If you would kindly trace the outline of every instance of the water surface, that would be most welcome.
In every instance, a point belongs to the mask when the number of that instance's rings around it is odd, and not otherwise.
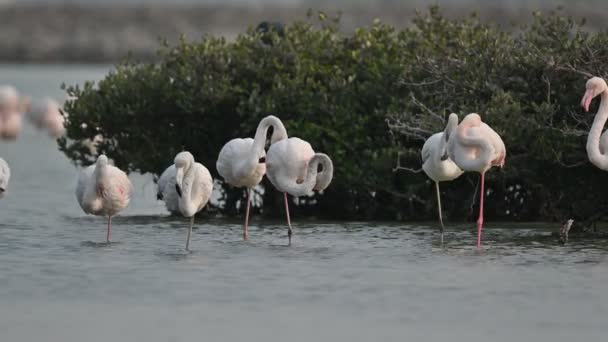
[[[132,205],[114,220],[113,243],[105,245],[105,220],[82,214],[74,196],[77,169],[56,149],[56,143],[28,126],[16,143],[0,143],[0,156],[8,161],[13,171],[8,196],[0,201],[0,332],[4,341],[283,341],[405,341],[417,338],[422,341],[560,341],[605,339],[608,313],[608,241],[576,238],[567,246],[560,246],[551,234],[557,227],[524,225],[510,226],[491,224],[484,232],[484,250],[476,251],[474,224],[449,224],[445,247],[439,247],[435,224],[355,223],[310,222],[296,216],[294,245],[287,248],[284,222],[263,222],[253,217],[250,242],[240,241],[241,227],[238,221],[198,220],[192,242],[193,253],[185,253],[186,220],[167,217],[162,203],[155,201],[155,189],[148,176],[131,176],[136,187]],[[0,65],[0,83],[9,82],[33,96],[52,95],[61,100],[63,95],[56,85],[101,78],[108,67],[22,66]]]

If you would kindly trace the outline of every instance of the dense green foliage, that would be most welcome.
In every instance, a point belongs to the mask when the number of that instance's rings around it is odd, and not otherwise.
[[[503,137],[508,151],[505,169],[489,171],[486,218],[516,220],[588,218],[607,208],[607,175],[587,162],[584,148],[587,130],[594,115],[582,113],[579,104],[588,75],[604,75],[604,63],[608,58],[608,33],[586,33],[576,21],[553,13],[545,17],[535,13],[533,24],[515,31],[483,24],[474,16],[464,20],[448,20],[434,7],[429,12],[416,16],[411,27],[399,31],[378,21],[349,35],[340,32],[339,22],[319,14],[319,23],[296,23],[286,26],[283,36],[251,30],[231,42],[208,36],[197,42],[182,42],[174,47],[165,46],[159,51],[160,62],[151,65],[125,61],[100,82],[66,88],[72,99],[65,105],[69,114],[67,139],[59,140],[61,150],[78,163],[91,163],[96,156],[82,143],[99,133],[106,139],[97,147],[125,170],[160,174],[176,153],[186,148],[218,178],[215,163],[220,148],[232,137],[252,137],[259,119],[274,114],[283,119],[289,134],[309,141],[315,150],[331,155],[335,166],[334,182],[321,197],[301,202],[300,208],[326,218],[401,219],[432,219],[436,214],[433,187],[424,174],[393,169],[398,165],[419,169],[421,145],[430,134],[443,129],[447,114],[476,112]],[[478,174],[466,175],[453,183],[443,183],[445,208],[452,220],[471,217]],[[273,190],[264,192],[264,213],[282,214],[280,199]],[[234,213],[242,191],[226,189],[224,213]]]

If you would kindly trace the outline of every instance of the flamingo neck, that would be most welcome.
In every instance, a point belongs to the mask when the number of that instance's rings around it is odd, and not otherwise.
[[[608,171],[608,156],[600,151],[600,139],[604,125],[608,119],[608,91],[601,92],[601,102],[597,113],[595,116],[593,123],[589,132],[586,147],[587,154],[590,162],[599,168]]]
[[[183,215],[187,217],[191,217],[195,215],[198,209],[192,198],[192,192],[194,180],[194,170],[195,166],[194,163],[190,163],[184,170],[184,175],[182,180],[182,184],[180,185],[182,193],[179,198],[178,203]]]
[[[251,152],[249,162],[251,168],[255,168],[263,154],[265,148],[268,129],[272,126],[273,128],[273,133],[271,139],[271,144],[283,139],[287,139],[287,132],[281,120],[274,116],[268,116],[261,120],[256,130],[254,141]]]
[[[318,190],[324,189],[329,183],[333,174],[333,165],[330,160],[325,154],[317,153],[308,162],[306,175],[304,180],[300,184],[294,179],[282,179],[280,186],[283,191],[297,197],[311,195],[313,191],[317,186],[318,175],[324,173],[325,175],[321,176],[321,182],[320,186],[324,187]],[[319,173],[318,171],[318,167],[322,162],[323,172]]]

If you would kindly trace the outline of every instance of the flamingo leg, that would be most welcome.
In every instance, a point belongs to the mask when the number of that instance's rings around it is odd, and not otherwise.
[[[243,230],[243,238],[244,240],[248,240],[248,221],[250,209],[251,195],[251,188],[248,188],[247,191],[247,202],[246,213],[245,222]]]
[[[481,180],[480,203],[480,207],[479,216],[477,222],[478,234],[477,243],[477,247],[480,248],[481,246],[481,236],[483,224],[484,198],[484,184],[485,172],[481,172]]]
[[[111,216],[108,216],[107,233],[107,238],[106,240],[108,244],[110,242],[111,228]]]
[[[194,214],[191,218],[190,222],[187,236],[186,247],[185,246],[186,251],[190,252],[189,246],[190,244],[192,230],[194,222],[195,215],[194,217]]]
[[[288,225],[288,235],[289,245],[291,245],[292,231],[292,229],[290,219],[289,209],[288,202],[288,198],[287,193],[284,193],[284,198],[286,213]]]
[[[436,191],[438,207],[438,212],[440,224],[440,237],[441,245],[443,245],[444,241],[444,226],[442,216],[441,198],[440,195],[439,182],[435,182],[436,187]]]

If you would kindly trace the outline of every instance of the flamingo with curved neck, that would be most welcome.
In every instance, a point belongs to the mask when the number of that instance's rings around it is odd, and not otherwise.
[[[269,128],[272,127],[273,131],[271,138],[271,143],[287,138],[286,130],[281,120],[274,116],[268,116],[261,120],[257,127],[254,139],[248,138],[243,139],[241,138],[232,139],[221,148],[216,165],[218,172],[224,179],[229,184],[236,187],[247,187],[247,201],[245,218],[245,222],[243,228],[243,236],[244,240],[248,240],[248,223],[252,189],[260,183],[266,171],[265,156],[265,152],[266,138]]]
[[[312,195],[314,190],[321,191],[327,188],[333,178],[333,164],[330,158],[326,154],[320,153],[315,153],[309,143],[297,137],[281,140],[272,144],[268,150],[266,158],[267,170],[267,177],[278,190],[284,193],[284,199],[288,224],[288,234],[289,244],[291,244],[292,233],[287,194],[298,197]],[[318,169],[320,164],[322,168],[321,172]]]
[[[602,78],[596,77],[591,77],[586,84],[586,90],[581,103],[587,113],[591,102],[596,96],[601,96],[601,102],[588,135],[586,146],[587,155],[591,163],[600,169],[608,171],[608,157],[605,152],[608,152],[608,135],[605,131],[602,135],[603,128],[608,118],[608,86]]]
[[[483,209],[485,192],[484,188],[485,172],[493,166],[503,167],[506,156],[506,148],[500,136],[486,124],[482,122],[481,117],[477,114],[473,113],[467,115],[458,126],[454,135],[450,139],[448,145],[448,152],[449,156],[462,170],[479,172],[481,185],[480,196],[480,209],[477,224],[478,231],[477,248],[481,248],[481,234],[483,226]]]
[[[435,133],[425,141],[421,153],[423,163],[422,168],[429,178],[435,182],[435,186],[438,208],[438,213],[440,225],[440,238],[441,244],[443,244],[444,226],[442,215],[441,198],[440,193],[439,182],[453,180],[459,177],[463,172],[449,157],[448,152],[448,142],[451,135],[454,134],[458,126],[458,117],[456,113],[451,113],[448,118],[448,122],[443,132]]]
[[[111,225],[111,218],[129,205],[132,189],[132,185],[127,176],[123,171],[114,166],[108,164],[108,158],[104,155],[100,155],[95,164],[89,166],[82,171],[79,177],[76,190],[76,196],[79,204],[85,213],[90,214],[108,217],[106,242],[110,243]]]
[[[193,156],[190,152],[185,151],[177,154],[174,160],[174,164],[169,167],[162,174],[168,178],[164,183],[159,182],[159,197],[164,200],[167,207],[170,211],[179,210],[184,217],[190,218],[190,221],[185,249],[189,251],[192,230],[194,222],[195,214],[203,209],[208,202],[211,196],[213,188],[213,180],[207,168],[201,164],[196,162]]]

